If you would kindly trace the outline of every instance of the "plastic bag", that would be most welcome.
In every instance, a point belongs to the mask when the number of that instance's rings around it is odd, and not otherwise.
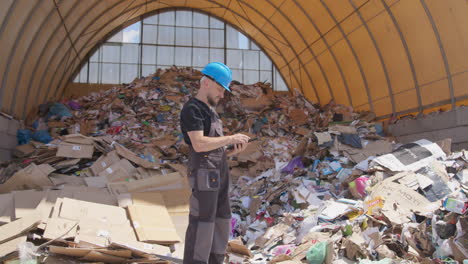
[[[18,129],[17,132],[17,137],[18,145],[21,145],[28,144],[32,138],[32,131],[25,129]]]
[[[64,105],[60,103],[54,103],[50,108],[48,113],[46,117],[46,121],[47,120],[53,116],[57,116],[60,120],[61,119],[64,117],[72,117],[72,115],[69,109]]]
[[[51,136],[50,135],[47,130],[41,130],[33,133],[32,138],[33,140],[46,144],[53,140]]]
[[[320,264],[324,263],[327,253],[327,242],[319,242],[311,247],[307,253],[306,258],[309,264]]]
[[[304,165],[302,162],[302,158],[300,155],[289,162],[288,165],[281,170],[282,173],[286,173],[290,174],[294,173],[295,169],[298,168],[302,169],[306,167]]]

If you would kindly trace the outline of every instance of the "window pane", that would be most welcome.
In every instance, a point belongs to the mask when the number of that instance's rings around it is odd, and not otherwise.
[[[259,68],[259,51],[243,50],[243,55],[244,69],[250,69],[255,70]]]
[[[210,49],[210,56],[209,61],[212,62],[220,62],[224,63],[224,49]]]
[[[73,83],[79,83],[80,81],[80,74],[78,73],[73,80]]]
[[[157,64],[160,65],[173,65],[174,63],[174,47],[167,47],[159,46],[158,49],[157,60]]]
[[[248,70],[244,70],[244,84],[253,84],[259,81],[259,73],[258,71]]]
[[[137,76],[138,67],[137,65],[127,64],[122,64],[121,67],[121,83],[129,83],[133,81]]]
[[[99,73],[100,68],[98,63],[92,63],[91,61],[89,68],[89,83],[98,83],[98,79]]]
[[[120,46],[103,45],[103,62],[119,62],[120,60]]]
[[[239,37],[238,31],[233,28],[229,26],[227,26],[226,32],[226,36],[227,42],[226,44],[227,48],[239,48],[238,41],[238,35]]]
[[[209,40],[208,33],[208,29],[193,29],[193,45],[196,46],[204,47],[208,47],[208,38]]]
[[[117,33],[107,40],[107,42],[122,42],[123,38],[123,30],[122,30],[118,32]]]
[[[192,29],[190,28],[185,28],[177,27],[176,30],[176,45],[192,46]]]
[[[224,30],[212,29],[210,31],[210,47],[224,47]]]
[[[143,43],[152,44],[156,44],[157,42],[157,26],[153,25],[144,25],[143,28],[143,40],[142,38]]]
[[[272,81],[272,72],[270,71],[260,71],[260,77],[259,81],[266,82],[267,82],[271,83]]]
[[[156,65],[142,65],[142,76],[146,76],[145,77],[150,75],[156,72]]]
[[[249,49],[249,40],[246,36],[239,32],[238,33],[238,47],[241,49]]]
[[[193,15],[193,27],[197,27],[208,28],[208,16],[204,14],[194,12]]]
[[[93,62],[98,62],[99,60],[100,53],[102,49],[102,47],[98,49],[97,49],[94,54],[90,57],[90,61]]]
[[[192,48],[178,47],[176,47],[175,50],[175,64],[178,66],[191,66],[192,52]]]
[[[156,64],[156,48],[158,47],[154,46],[145,45],[143,46],[142,63],[145,64]]]
[[[262,52],[260,52],[260,69],[263,70],[270,70],[271,72],[272,63],[270,59]]]
[[[210,28],[214,28],[223,29],[224,27],[224,23],[221,21],[213,17],[210,17]]]
[[[275,91],[287,91],[288,89],[283,79],[275,67],[274,82],[274,87],[273,87]]]
[[[123,30],[123,42],[126,43],[140,43],[140,22],[138,22],[128,27]]]
[[[193,51],[193,65],[202,67],[208,64],[209,53],[207,48],[194,48]]]
[[[192,26],[192,13],[191,11],[187,11],[179,10],[181,11],[176,11],[176,25],[179,26]]]
[[[175,16],[175,12],[164,12],[159,14],[159,25],[174,25]]]
[[[227,50],[227,66],[230,67],[237,69],[242,69],[243,64],[242,63],[242,51],[238,50]]]
[[[143,18],[143,23],[146,24],[152,24],[154,25],[158,24],[158,16],[157,14],[152,16],[151,16],[144,19]]]
[[[174,44],[174,27],[160,26],[159,27],[158,44],[163,44],[170,45]]]
[[[82,83],[86,83],[88,82],[87,78],[88,72],[88,64],[86,63],[82,68],[79,74],[79,82]]]
[[[231,68],[233,75],[233,80],[236,80],[242,83],[243,81],[242,74],[242,70],[232,69]]]
[[[139,45],[133,44],[123,44],[122,48],[121,61],[123,63],[138,63],[139,53]]]
[[[250,41],[252,51],[253,50],[260,50],[258,46],[252,41]]]
[[[117,64],[111,64],[103,63],[102,66],[102,83],[117,84],[119,83],[119,65]]]

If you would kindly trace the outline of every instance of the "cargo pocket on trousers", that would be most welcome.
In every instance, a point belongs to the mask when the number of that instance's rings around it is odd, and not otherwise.
[[[197,172],[197,186],[199,191],[215,191],[219,190],[220,184],[220,171],[217,169],[203,169],[199,168]]]

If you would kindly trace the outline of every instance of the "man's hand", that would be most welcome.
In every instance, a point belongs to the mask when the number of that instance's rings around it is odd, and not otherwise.
[[[234,144],[234,149],[227,151],[227,153],[226,153],[228,157],[236,155],[240,153],[246,149],[248,145],[248,143],[242,143],[238,144]]]
[[[230,144],[234,145],[237,144],[247,144],[250,137],[246,135],[238,133],[239,134],[235,134],[231,136],[230,137]]]

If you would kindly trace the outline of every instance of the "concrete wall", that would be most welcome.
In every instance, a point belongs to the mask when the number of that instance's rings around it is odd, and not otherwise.
[[[12,151],[17,145],[16,132],[19,127],[19,123],[17,120],[9,119],[1,115],[0,116],[0,161],[6,161],[12,159]]]
[[[396,137],[399,142],[405,143],[424,138],[432,141],[436,141],[448,138],[452,138],[452,150],[455,151],[463,149],[468,149],[468,107],[460,107],[454,110],[442,113],[437,113],[414,120],[401,120],[394,124],[389,126],[389,130],[392,135]]]

